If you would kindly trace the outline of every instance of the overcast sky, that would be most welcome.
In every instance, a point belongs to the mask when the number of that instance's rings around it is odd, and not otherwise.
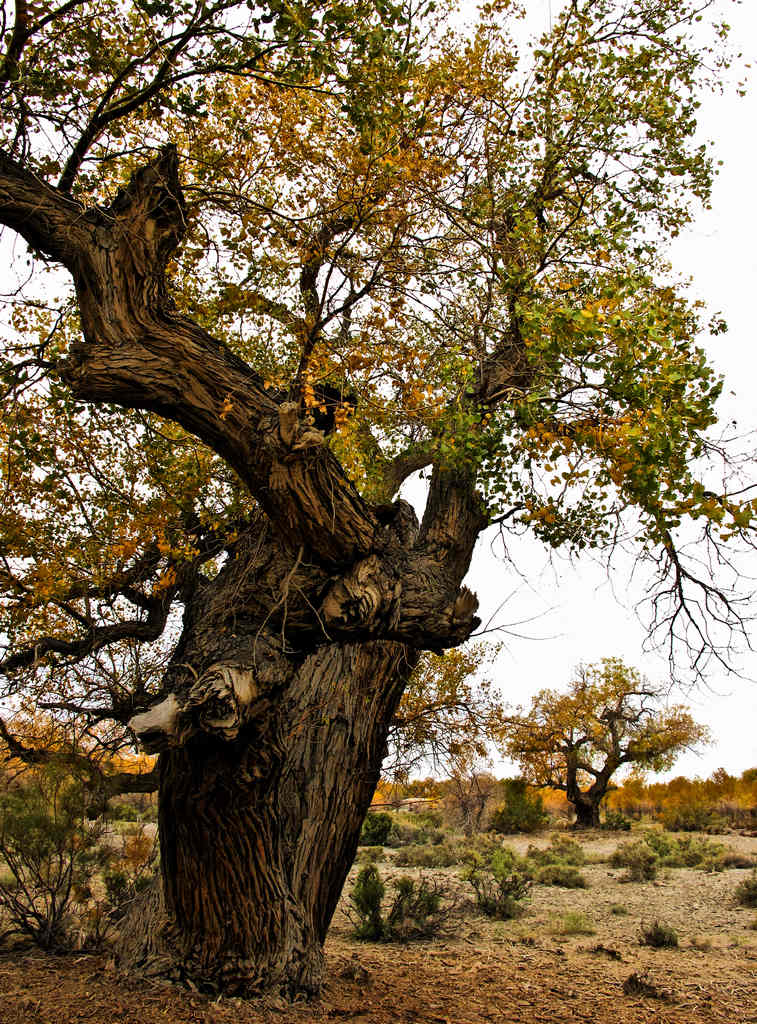
[[[667,678],[667,663],[660,655],[643,652],[645,634],[633,610],[643,591],[643,579],[628,582],[630,563],[620,564],[609,582],[604,568],[585,561],[572,567],[564,562],[549,564],[540,545],[518,546],[518,565],[527,577],[521,581],[493,555],[489,538],[483,538],[477,550],[468,583],[478,593],[484,622],[506,596],[512,595],[496,621],[507,622],[539,616],[521,629],[539,640],[508,636],[494,674],[508,700],[523,704],[541,687],[563,687],[577,662],[593,662],[605,656],[619,656],[654,679]],[[730,331],[707,345],[712,363],[726,378],[723,414],[729,419],[737,416],[740,428],[757,428],[757,356],[754,325],[757,294],[757,191],[754,184],[757,161],[757,77],[748,71],[752,81],[746,98],[739,98],[732,87],[725,95],[704,98],[700,121],[702,140],[713,138],[718,159],[725,161],[716,182],[711,211],[703,212],[687,235],[679,239],[671,255],[675,268],[695,279],[695,293],[725,315]],[[700,755],[682,754],[671,774],[707,775],[720,766],[735,774],[757,763],[757,655],[738,659],[745,679],[714,673],[708,690],[700,687],[684,697],[696,718],[712,727],[716,742]],[[734,49],[743,52],[743,63],[757,63],[757,3],[721,5],[731,26]],[[559,0],[530,0],[528,22],[537,30],[548,27],[550,13],[559,10]],[[757,578],[757,553],[752,568]],[[506,772],[510,766],[501,762],[499,769]],[[680,692],[672,696],[677,701],[684,700]]]

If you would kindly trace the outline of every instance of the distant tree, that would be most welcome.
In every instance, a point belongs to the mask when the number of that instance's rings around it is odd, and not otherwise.
[[[445,800],[455,813],[464,832],[469,837],[481,830],[482,824],[487,807],[497,791],[498,783],[495,777],[487,770],[488,763],[482,759],[471,759],[466,752],[461,752],[460,756],[451,765],[450,777],[445,786]]]
[[[509,719],[504,751],[519,764],[524,777],[532,785],[562,790],[575,809],[577,824],[585,826],[599,825],[599,809],[616,771],[625,764],[658,772],[670,768],[681,751],[709,740],[709,730],[696,722],[683,706],[662,707],[666,686],[648,681],[618,658],[607,658],[596,664],[578,667],[566,693],[543,689],[533,698],[530,709]]]

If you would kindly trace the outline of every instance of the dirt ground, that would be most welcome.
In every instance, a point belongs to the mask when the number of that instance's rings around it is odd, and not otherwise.
[[[752,926],[756,910],[736,907],[731,893],[747,871],[731,869],[717,875],[686,869],[670,869],[653,882],[623,883],[622,872],[600,862],[581,869],[590,884],[588,890],[567,890],[535,885],[527,913],[516,921],[492,922],[469,909],[448,939],[402,946],[359,943],[350,938],[347,918],[339,911],[327,944],[328,981],[321,1000],[314,1004],[246,1003],[232,999],[215,1000],[185,990],[144,984],[114,974],[106,956],[51,957],[27,950],[0,956],[0,1024],[72,1024],[78,1022],[141,1024],[170,1021],[176,1024],[304,1024],[309,1021],[345,1020],[358,1024],[453,1024],[571,1022],[591,1024],[757,1024],[757,931]],[[679,934],[680,948],[655,950],[638,945],[639,924],[657,918],[673,926]],[[561,935],[562,919],[567,912],[583,912],[596,930],[592,935]],[[655,988],[656,997],[625,993],[624,982],[635,972]],[[757,856],[757,837],[716,837],[736,851]],[[620,839],[604,837],[582,843],[590,859],[611,851]],[[379,865],[383,877],[418,873],[394,867],[389,860]],[[437,873],[464,892],[455,868]],[[511,843],[524,848],[529,840]]]

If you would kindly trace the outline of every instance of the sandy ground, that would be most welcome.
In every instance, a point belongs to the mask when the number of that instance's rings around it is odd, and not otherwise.
[[[78,1022],[151,1024],[158,1021],[249,1024],[342,1020],[363,1024],[389,1024],[397,1021],[418,1024],[515,1024],[585,1022],[600,1024],[709,1024],[757,1024],[757,931],[752,928],[757,911],[735,906],[731,893],[747,871],[732,869],[716,875],[687,869],[668,870],[652,883],[623,883],[622,872],[600,863],[582,869],[591,887],[586,890],[565,890],[535,885],[527,913],[516,921],[492,922],[468,908],[449,939],[401,946],[359,943],[350,938],[347,918],[339,911],[327,944],[328,981],[321,1000],[316,1004],[250,1003],[226,999],[214,1000],[175,988],[148,986],[114,975],[105,956],[50,957],[28,950],[0,956],[0,1024],[72,1024]],[[638,945],[639,924],[658,918],[673,926],[679,934],[680,948],[655,950]],[[593,935],[560,935],[563,916],[571,911],[584,913],[596,929]],[[624,993],[624,982],[632,973],[643,974],[663,999]],[[735,850],[757,856],[757,837],[715,837]],[[620,840],[604,836],[596,841],[581,840],[590,857],[608,854]],[[437,872],[462,894],[466,891],[455,869]],[[384,877],[418,872],[392,868],[389,861],[379,865]],[[524,849],[529,840],[512,843]],[[625,915],[612,911],[622,905]]]

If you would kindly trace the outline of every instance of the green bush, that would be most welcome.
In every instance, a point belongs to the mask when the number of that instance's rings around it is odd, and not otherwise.
[[[753,870],[751,874],[737,885],[734,891],[734,897],[737,903],[744,906],[753,907],[757,907],[757,870]]]
[[[155,823],[158,819],[158,812],[157,801],[148,804],[139,816],[141,821],[147,823]]]
[[[521,901],[529,894],[531,882],[523,865],[510,850],[498,849],[493,852],[487,862],[478,864],[469,868],[463,875],[474,889],[477,907],[487,916],[499,919],[509,919],[522,914]]]
[[[417,881],[409,877],[402,876],[395,883],[396,892],[385,923],[384,936],[387,941],[402,941],[431,938],[439,934],[448,915],[442,908],[442,899],[447,890],[437,883],[431,883],[423,878]]]
[[[71,930],[73,905],[91,900],[91,881],[108,856],[108,850],[98,847],[103,825],[87,819],[88,795],[81,781],[56,768],[47,767],[28,774],[23,785],[0,797],[0,857],[7,864],[8,874],[0,877],[0,910],[4,911],[11,925],[5,933],[24,935],[46,950],[68,949],[72,941]]]
[[[662,813],[662,824],[667,831],[685,832],[723,833],[727,828],[727,822],[711,808],[698,804],[683,804],[667,808]]]
[[[643,839],[634,842],[624,843],[613,852],[609,862],[616,867],[625,867],[627,871],[625,878],[629,881],[647,881],[656,878],[659,860],[658,856]]]
[[[588,884],[584,876],[574,866],[556,863],[543,866],[536,871],[533,877],[534,881],[540,884],[557,886],[567,888],[587,888]]]
[[[381,911],[381,906],[385,891],[385,887],[381,879],[377,868],[373,865],[368,865],[360,870],[350,896],[356,919],[354,931],[357,938],[368,940],[378,940],[384,937],[384,923]]]
[[[382,907],[386,889],[375,866],[369,865],[360,871],[350,897],[353,910],[354,934],[359,939],[375,941],[407,941],[412,939],[429,938],[440,933],[453,908],[443,908],[442,902],[447,893],[446,888],[425,879],[415,880],[405,876],[398,879],[395,885],[395,893],[387,915],[383,914]]]
[[[600,825],[601,829],[609,831],[631,831],[631,820],[625,816],[622,812],[614,810],[610,810],[605,813],[604,821]]]
[[[581,845],[566,836],[556,833],[552,833],[549,847],[542,849],[529,844],[526,856],[528,860],[537,865],[544,866],[552,864],[565,864],[575,866],[585,865],[586,857]]]
[[[549,817],[545,812],[541,795],[530,790],[524,779],[516,778],[503,780],[504,796],[504,803],[493,812],[489,824],[489,829],[502,834],[532,833],[546,826]]]
[[[642,923],[639,934],[639,944],[655,948],[673,948],[678,946],[678,936],[675,930],[670,926],[658,920],[656,920],[648,924]]]
[[[410,846],[401,848],[395,857],[394,862],[397,866],[408,867],[435,868],[443,868],[459,863],[460,859],[460,851],[448,844],[438,845]]]
[[[360,846],[386,846],[393,824],[392,816],[385,812],[368,812],[362,826],[359,842]]]
[[[111,804],[108,809],[109,815],[113,820],[132,822],[136,822],[140,820],[140,815],[136,808],[128,803],[123,802],[119,803]]]
[[[675,837],[666,833],[649,831],[643,836],[643,840],[659,858],[659,866],[671,868],[692,867],[708,871],[723,871],[726,848],[721,844],[700,836],[690,835]]]

